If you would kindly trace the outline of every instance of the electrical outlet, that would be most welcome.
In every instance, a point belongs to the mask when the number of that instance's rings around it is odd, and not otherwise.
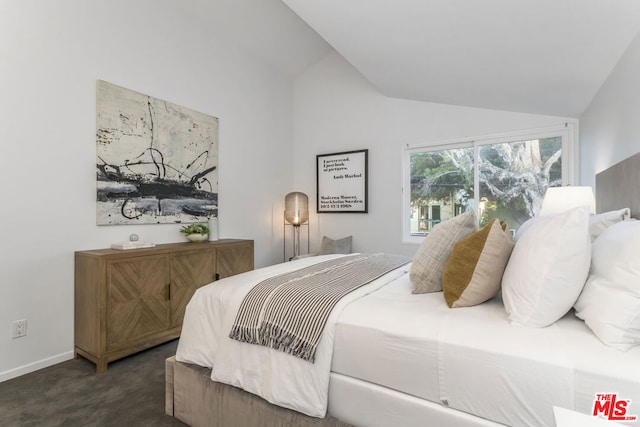
[[[17,320],[13,322],[12,337],[12,338],[16,338],[23,337],[27,335],[27,322],[26,318],[21,320]]]

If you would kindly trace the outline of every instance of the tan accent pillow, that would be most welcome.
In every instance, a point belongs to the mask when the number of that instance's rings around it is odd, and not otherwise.
[[[506,229],[506,224],[495,219],[479,231],[456,243],[446,264],[443,275],[443,293],[449,308],[474,306],[483,303],[497,294],[500,289],[503,274],[514,246],[510,233]]]
[[[473,211],[469,211],[436,225],[426,237],[414,256],[410,270],[410,279],[412,286],[412,293],[417,294],[442,291],[442,280],[444,268],[455,243],[463,239],[477,230],[477,222]]]

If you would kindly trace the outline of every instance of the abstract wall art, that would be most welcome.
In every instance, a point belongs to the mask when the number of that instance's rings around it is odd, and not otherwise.
[[[97,130],[96,134],[97,178],[97,225],[203,222],[209,217],[217,217],[218,209],[218,118],[102,81],[97,81]]]

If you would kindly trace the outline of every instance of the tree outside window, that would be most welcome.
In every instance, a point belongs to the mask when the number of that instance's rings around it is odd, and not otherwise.
[[[487,224],[491,219],[496,218],[506,221],[510,228],[516,229],[526,221],[538,214],[547,188],[562,185],[562,139],[558,137],[481,146],[479,152],[479,199],[484,202],[484,209],[477,211],[481,226]]]
[[[409,231],[411,236],[424,236],[438,223],[468,210],[476,210],[481,227],[495,217],[507,222],[509,228],[515,231],[527,220],[538,214],[547,188],[563,185],[563,149],[564,136],[547,137],[494,143],[485,141],[479,141],[447,146],[410,150],[408,155],[410,192],[410,212]]]
[[[472,207],[474,194],[473,185],[473,147],[469,148],[449,149],[434,151],[420,152],[412,154],[410,160],[411,180],[411,208],[412,214],[411,233],[415,235],[425,235],[437,224],[458,214]]]

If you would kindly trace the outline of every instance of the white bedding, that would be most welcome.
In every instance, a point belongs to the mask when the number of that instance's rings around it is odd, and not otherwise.
[[[332,372],[331,375],[328,410],[331,415],[345,422],[356,426],[379,427],[399,426],[406,427],[423,427],[427,426],[442,427],[497,427],[502,425],[461,411],[457,411],[436,403],[371,383]]]
[[[523,328],[510,326],[501,300],[495,299],[475,307],[448,309],[441,293],[411,295],[407,265],[386,277],[397,279],[387,283],[381,279],[360,289],[341,302],[327,322],[327,333],[320,342],[315,365],[267,348],[230,340],[228,335],[242,298],[253,284],[267,277],[334,257],[322,256],[273,266],[225,279],[198,290],[188,307],[176,359],[212,368],[212,379],[234,385],[260,395],[270,402],[315,416],[325,416],[330,367],[334,376],[373,386],[369,389],[397,391],[412,399],[420,399],[499,423],[510,425],[553,425],[553,405],[591,414],[595,393],[618,393],[620,398],[631,399],[629,414],[640,415],[640,346],[624,353],[603,345],[584,324],[571,313],[548,328]]]
[[[551,330],[517,328],[509,325],[504,309],[497,299],[475,307],[455,309],[448,308],[441,293],[412,295],[407,274],[395,282],[364,299],[355,302],[344,310],[337,328],[333,371],[361,379],[488,419],[510,425],[528,425],[527,420],[535,420],[535,425],[547,425],[553,418],[551,403],[565,407],[574,407],[570,391],[572,382],[570,365],[557,344],[558,335]]]
[[[541,426],[554,425],[553,405],[591,414],[596,393],[618,393],[620,398],[631,399],[630,415],[640,414],[640,347],[625,353],[603,345],[580,319],[571,312],[548,328],[523,328],[510,325],[501,300],[497,298],[475,307],[449,309],[441,293],[413,295],[407,274],[371,295],[354,302],[344,309],[337,326],[332,372],[402,392],[492,421],[506,425]]]
[[[228,337],[242,299],[253,286],[268,277],[301,268],[312,264],[345,255],[325,255],[272,266],[238,275],[198,289],[187,306],[182,332],[175,360],[212,368],[211,379],[235,386],[260,396],[272,403],[316,417],[324,417],[326,412],[335,323],[344,307],[351,302],[385,285],[408,271],[408,265],[392,271],[349,294],[337,304],[328,319],[316,352],[315,363],[311,363],[270,348],[236,341]]]
[[[436,293],[440,298],[433,298],[431,293],[412,295],[408,275],[404,275],[395,282],[362,299],[351,304],[344,310],[336,329],[332,372],[363,380],[380,385],[431,401],[440,402],[438,381],[431,381],[430,378],[438,378],[438,336],[442,322],[449,310],[441,293]]]

